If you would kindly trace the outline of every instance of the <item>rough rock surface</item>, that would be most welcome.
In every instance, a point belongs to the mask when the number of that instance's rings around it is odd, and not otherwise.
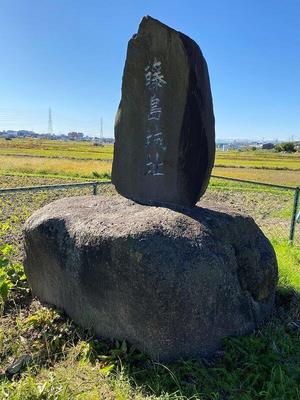
[[[150,17],[144,17],[139,27],[138,33],[129,41],[122,85],[122,96],[115,122],[115,145],[112,178],[118,192],[126,197],[145,204],[163,204],[194,205],[206,190],[214,160],[215,148],[215,136],[213,106],[207,64],[197,44],[187,36]]]
[[[86,196],[58,200],[35,212],[28,220],[25,227],[25,270],[34,293],[42,300],[61,308],[81,326],[93,328],[97,335],[109,338],[124,338],[153,357],[165,361],[183,357],[195,357],[208,355],[220,346],[220,339],[226,336],[246,334],[256,328],[272,311],[277,280],[277,262],[272,246],[251,218],[228,210],[195,207],[178,210],[141,205],[120,196],[105,197],[99,196]]]

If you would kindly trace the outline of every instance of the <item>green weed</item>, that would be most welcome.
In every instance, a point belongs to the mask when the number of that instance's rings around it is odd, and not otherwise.
[[[7,244],[0,247],[0,309],[3,311],[5,305],[12,291],[24,292],[28,293],[28,288],[26,282],[26,278],[24,273],[23,266],[19,263],[13,263],[10,257],[12,253],[12,245]]]
[[[278,262],[279,269],[280,283],[282,286],[295,288],[293,289],[300,291],[300,251],[299,247],[295,246],[291,246],[287,241],[279,241],[273,240],[272,243],[274,247],[276,254]]]
[[[75,325],[60,311],[41,305],[37,300],[30,297],[21,262],[22,256],[22,226],[27,217],[36,209],[59,197],[67,195],[90,194],[92,189],[28,193],[0,198],[0,264],[0,283],[5,282],[1,296],[2,310],[0,317],[0,399],[22,400],[27,399],[104,399],[109,400],[150,399],[173,400],[185,399],[214,400],[295,400],[299,399],[300,373],[300,249],[296,246],[290,246],[279,237],[278,221],[288,227],[290,222],[288,209],[292,197],[284,191],[270,189],[261,191],[241,185],[237,191],[233,183],[213,179],[204,200],[231,206],[238,210],[245,210],[257,220],[263,228],[272,228],[277,239],[272,242],[278,258],[280,280],[276,298],[276,306],[274,314],[266,324],[252,334],[242,338],[225,338],[221,349],[213,358],[198,360],[179,360],[173,363],[165,364],[153,361],[125,341],[110,341],[99,338]],[[58,183],[60,178],[26,177],[0,177],[5,186],[23,186],[37,184]]]

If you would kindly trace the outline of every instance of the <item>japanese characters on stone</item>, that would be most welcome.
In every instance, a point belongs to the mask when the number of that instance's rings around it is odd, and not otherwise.
[[[155,58],[154,61],[145,67],[145,84],[149,94],[149,112],[147,118],[147,125],[145,143],[146,156],[145,161],[145,175],[160,176],[164,175],[164,168],[163,155],[166,150],[166,146],[164,142],[164,137],[161,126],[161,116],[163,111],[160,97],[163,86],[167,84],[167,83],[162,72],[162,63]]]

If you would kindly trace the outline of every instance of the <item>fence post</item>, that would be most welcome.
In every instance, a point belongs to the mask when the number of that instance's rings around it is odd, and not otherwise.
[[[93,195],[97,195],[97,183],[93,183]]]
[[[294,198],[294,202],[292,214],[291,224],[290,229],[289,240],[290,244],[293,244],[295,233],[295,228],[297,216],[298,204],[299,200],[300,188],[296,186]]]

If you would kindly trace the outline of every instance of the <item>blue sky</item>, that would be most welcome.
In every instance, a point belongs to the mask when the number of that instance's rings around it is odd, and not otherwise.
[[[90,135],[99,134],[101,116],[104,123],[104,136],[113,136],[114,119],[120,98],[121,80],[128,40],[137,30],[139,22],[143,15],[150,15],[193,38],[200,46],[208,63],[213,95],[217,138],[287,139],[292,136],[300,140],[300,0],[209,1],[195,0],[138,1],[66,0],[0,0],[0,129],[31,129],[41,132],[47,132],[48,106],[52,108],[54,132],[67,132],[71,130],[82,131]]]

